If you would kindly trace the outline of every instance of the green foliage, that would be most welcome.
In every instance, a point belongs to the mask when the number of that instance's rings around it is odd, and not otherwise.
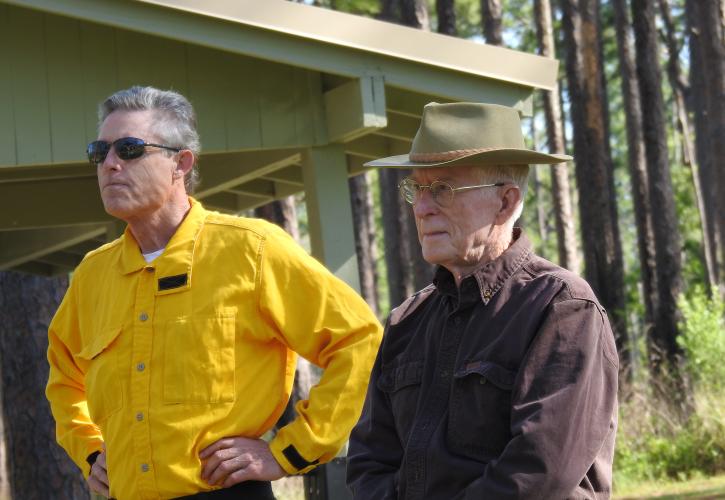
[[[722,392],[725,388],[725,339],[725,303],[717,294],[710,300],[702,287],[697,286],[689,298],[681,296],[678,303],[684,319],[680,326],[681,334],[677,339],[678,343],[685,353],[686,362],[685,366],[693,381],[702,389],[714,392]]]
[[[683,425],[678,424],[666,408],[665,403],[653,403],[651,394],[649,399],[635,398],[625,403],[620,410],[620,425],[614,463],[615,483],[617,487],[643,481],[669,478],[681,480],[703,474],[708,475],[725,471],[725,425],[722,420],[724,402],[721,394],[719,399],[706,396],[698,405],[698,411]]]
[[[668,387],[672,387],[665,374],[660,380],[641,380],[621,389],[620,425],[615,453],[615,484],[620,486],[643,481],[669,478],[681,480],[700,475],[708,475],[725,471],[725,367],[721,364],[725,356],[725,305],[719,297],[709,299],[701,287],[693,287],[690,296],[680,298],[679,305],[684,317],[678,342],[685,353],[685,367],[692,382],[694,411],[684,423],[678,412],[673,408]]]

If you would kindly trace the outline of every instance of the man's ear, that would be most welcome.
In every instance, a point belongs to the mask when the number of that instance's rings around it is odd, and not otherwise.
[[[520,202],[522,201],[522,193],[520,188],[514,184],[507,184],[499,189],[503,190],[501,191],[501,205],[495,219],[495,224],[500,225],[505,224],[511,218]]]
[[[184,177],[190,172],[193,167],[194,163],[194,155],[192,151],[188,150],[183,150],[178,153],[178,159],[176,167],[174,173],[174,178],[180,177]]]

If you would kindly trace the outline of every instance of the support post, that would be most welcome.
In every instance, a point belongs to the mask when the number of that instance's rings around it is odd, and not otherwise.
[[[356,254],[353,223],[348,182],[346,157],[342,145],[333,144],[309,149],[303,154],[303,172],[309,229],[312,255],[320,261],[337,276],[359,292],[360,288]]]

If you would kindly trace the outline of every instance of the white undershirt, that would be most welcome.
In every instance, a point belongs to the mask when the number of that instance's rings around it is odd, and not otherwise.
[[[158,250],[148,253],[144,253],[142,254],[147,264],[150,263],[163,253],[165,249],[165,247]]]

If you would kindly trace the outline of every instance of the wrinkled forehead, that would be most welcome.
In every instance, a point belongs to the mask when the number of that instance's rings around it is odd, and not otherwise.
[[[100,125],[99,130],[98,139],[101,140],[113,141],[123,137],[135,137],[149,141],[157,140],[154,126],[157,126],[158,118],[153,110],[116,110],[108,115]]]

